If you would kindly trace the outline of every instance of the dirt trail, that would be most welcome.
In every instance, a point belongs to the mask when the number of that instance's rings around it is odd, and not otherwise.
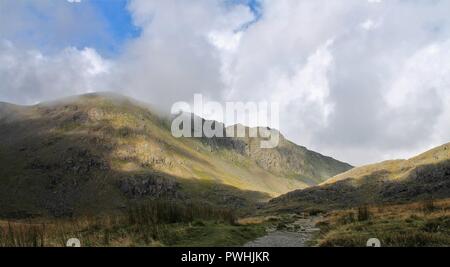
[[[299,219],[292,223],[286,225],[286,230],[268,229],[268,234],[264,236],[246,244],[245,247],[308,247],[308,241],[312,238],[314,233],[321,230],[315,227],[316,223],[322,218],[318,217],[311,217],[309,218]]]

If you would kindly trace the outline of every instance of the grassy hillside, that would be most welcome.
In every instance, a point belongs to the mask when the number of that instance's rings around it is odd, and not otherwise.
[[[369,176],[375,173],[388,172],[389,174],[388,179],[401,181],[403,179],[407,178],[417,167],[422,166],[437,164],[450,159],[450,143],[448,143],[421,154],[408,160],[395,160],[387,161],[376,164],[355,168],[346,172],[344,172],[328,180],[324,184],[329,184],[348,179],[354,179],[355,181],[362,180],[364,177]]]
[[[250,150],[238,150],[234,147],[214,147],[207,141],[200,139],[177,139],[171,136],[169,120],[158,116],[145,105],[117,95],[101,94],[90,94],[54,102],[25,107],[2,103],[0,107],[0,187],[0,216],[14,218],[48,216],[70,216],[113,212],[125,208],[130,201],[142,201],[148,199],[166,199],[186,201],[202,201],[241,210],[253,210],[258,202],[323,180],[327,177],[349,169],[348,165],[306,150],[284,140],[278,151],[254,153]],[[233,140],[237,144],[243,140]]]
[[[380,240],[382,247],[435,247],[444,246],[446,247],[450,245],[450,199],[433,202],[428,201],[399,205],[380,205],[356,209],[336,211],[331,213],[321,222],[317,226],[321,228],[321,232],[316,238],[316,245],[326,247],[365,247],[368,239],[375,237]]]
[[[397,202],[409,202],[431,198],[438,199],[450,197],[450,144],[446,144],[408,160],[389,161],[367,166],[356,168],[335,177],[317,187],[294,191],[272,200],[269,205],[272,210],[300,210],[310,208],[317,208],[327,210],[338,208],[353,207],[366,204]]]

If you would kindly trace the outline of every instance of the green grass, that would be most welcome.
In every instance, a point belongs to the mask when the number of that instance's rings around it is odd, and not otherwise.
[[[197,247],[214,247],[237,246],[241,246],[248,242],[253,240],[265,234],[265,228],[261,225],[248,225],[244,226],[238,225],[234,225],[212,222],[202,222],[197,224],[185,225],[174,227],[171,235],[166,236],[162,243],[169,246],[184,247],[190,246]]]
[[[219,208],[203,203],[179,203],[171,201],[155,201],[144,204],[134,205],[130,204],[130,208],[123,214],[94,217],[86,217],[74,219],[36,219],[24,221],[8,222],[0,222],[0,247],[55,247],[64,246],[68,239],[77,238],[81,241],[83,247],[93,247],[128,246],[132,247],[173,246],[215,247],[220,246],[240,246],[265,234],[265,228],[263,224],[240,225],[232,211],[227,209]]]
[[[421,219],[410,222],[403,220],[392,220],[388,222],[384,222],[379,220],[364,222],[353,223],[339,227],[328,233],[320,244],[321,246],[330,247],[358,247],[365,246],[368,239],[374,237],[379,239],[384,247],[412,247],[435,246],[450,246],[450,235],[449,231],[440,231],[432,232],[428,230],[427,225],[433,225],[438,224],[438,226],[449,227],[446,222],[441,221],[437,222]],[[448,221],[449,217],[442,219]]]
[[[82,221],[56,221],[39,224],[9,223],[0,228],[0,247],[63,247],[69,238],[78,238],[82,243],[82,247],[151,247],[156,246],[179,247],[217,247],[240,246],[265,234],[265,227],[261,225],[232,225],[225,222],[197,220],[191,223],[183,223],[161,224],[153,226],[147,225],[136,225],[108,222],[104,220]]]
[[[388,206],[379,206],[376,208],[371,208],[369,213],[365,208],[361,208],[356,211],[339,211],[332,215],[326,220],[318,224],[321,229],[321,233],[316,237],[318,245],[326,247],[364,247],[369,238],[378,238],[384,247],[429,247],[450,246],[450,222],[449,203],[444,201],[440,205],[436,205],[433,211],[423,209],[430,208],[429,203],[419,203],[406,205]]]

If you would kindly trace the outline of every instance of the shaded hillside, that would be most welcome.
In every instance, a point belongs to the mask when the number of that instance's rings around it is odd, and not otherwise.
[[[301,190],[294,191],[272,200],[269,205],[271,209],[282,210],[301,210],[310,208],[331,209],[336,208],[353,207],[366,204],[394,202],[408,202],[432,198],[439,199],[450,197],[450,144],[446,144],[411,159],[407,160],[389,161],[377,164],[356,168],[333,178],[319,186]]]
[[[296,189],[307,187],[307,182],[292,176],[282,176],[262,162],[255,160],[252,153],[239,153],[234,149],[224,148],[214,149],[205,140],[188,138],[176,139],[171,135],[169,121],[157,116],[145,105],[117,95],[91,94],[55,102],[26,107],[4,104],[0,104],[0,137],[2,141],[0,147],[0,214],[15,217],[37,216],[49,214],[59,216],[122,209],[128,202],[156,198],[178,199],[185,201],[203,201],[234,208],[251,208],[259,201]],[[313,156],[303,159],[308,163],[316,157],[325,167],[323,171],[317,171],[319,182],[327,172],[336,173],[349,166],[326,158],[322,163],[320,154],[305,151]],[[308,177],[308,182],[315,181],[315,177]],[[301,158],[303,154],[291,156]],[[328,160],[332,162],[329,167]]]

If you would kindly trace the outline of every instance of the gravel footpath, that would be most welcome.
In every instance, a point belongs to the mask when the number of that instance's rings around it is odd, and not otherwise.
[[[312,238],[314,233],[321,230],[315,227],[316,222],[319,220],[319,217],[312,217],[314,218],[300,219],[291,224],[285,226],[287,230],[267,230],[270,232],[265,236],[264,236],[246,244],[245,247],[308,247],[307,242]]]

